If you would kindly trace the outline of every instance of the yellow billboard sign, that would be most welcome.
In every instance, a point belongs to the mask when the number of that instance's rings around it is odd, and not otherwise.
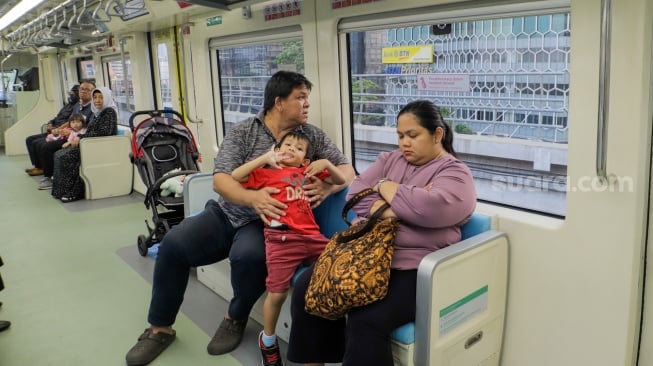
[[[409,46],[387,47],[382,48],[382,64],[403,63],[432,63],[434,50],[433,45],[423,45],[419,46]]]

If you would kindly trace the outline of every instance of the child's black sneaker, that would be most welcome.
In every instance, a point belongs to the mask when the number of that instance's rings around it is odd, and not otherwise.
[[[263,333],[262,330],[258,337],[262,358],[262,366],[284,366],[283,361],[280,352],[278,341],[275,341],[275,344],[269,347],[264,346],[262,339]]]

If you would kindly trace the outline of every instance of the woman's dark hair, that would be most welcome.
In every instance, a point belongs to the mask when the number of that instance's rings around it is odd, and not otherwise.
[[[264,100],[263,109],[265,114],[274,107],[275,99],[277,97],[284,99],[288,97],[295,88],[305,86],[311,91],[312,83],[303,75],[295,72],[287,71],[278,71],[270,78],[266,85],[264,93]]]
[[[436,128],[440,126],[443,130],[442,146],[450,154],[457,156],[453,147],[453,132],[448,124],[444,120],[441,113],[440,108],[430,101],[426,100],[416,100],[405,105],[398,113],[397,118],[403,114],[410,113],[416,116],[419,124],[423,127],[428,130],[431,135],[435,134]]]
[[[305,133],[298,129],[296,129],[287,133],[281,138],[279,142],[276,146],[276,148],[280,148],[282,144],[287,138],[292,137],[299,141],[305,141],[307,144],[307,150],[304,158],[310,159],[312,153],[313,153],[309,137]]]

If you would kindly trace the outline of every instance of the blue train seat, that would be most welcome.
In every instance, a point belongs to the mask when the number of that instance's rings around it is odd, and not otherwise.
[[[490,216],[487,216],[475,213],[465,225],[461,229],[461,240],[464,240],[481,233],[490,230],[491,224]],[[390,334],[392,339],[403,344],[412,344],[415,340],[415,323],[412,322],[399,327]]]
[[[508,255],[508,242],[505,234],[491,229],[491,217],[475,213],[461,229],[462,240],[458,243],[430,254],[422,260],[418,269],[416,322],[406,324],[394,330],[391,334],[395,366],[455,364],[464,360],[461,364],[498,365],[503,336],[503,328],[507,287]]]

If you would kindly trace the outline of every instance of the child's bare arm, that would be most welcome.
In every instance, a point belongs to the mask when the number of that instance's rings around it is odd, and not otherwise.
[[[234,170],[231,175],[234,179],[240,182],[246,182],[248,179],[250,174],[254,169],[268,165],[278,169],[282,167],[277,163],[285,157],[285,153],[274,152],[274,145],[271,150],[255,159],[243,164]]]
[[[326,159],[321,159],[310,163],[306,170],[306,176],[309,177],[313,176],[325,170],[329,172],[330,176],[325,178],[324,181],[331,184],[338,185],[346,183],[346,178],[342,172],[332,163]]]
[[[255,169],[261,167],[265,165],[267,161],[266,154],[263,154],[257,158],[246,163],[233,170],[231,174],[232,178],[239,182],[246,182],[249,178],[250,173]]]

